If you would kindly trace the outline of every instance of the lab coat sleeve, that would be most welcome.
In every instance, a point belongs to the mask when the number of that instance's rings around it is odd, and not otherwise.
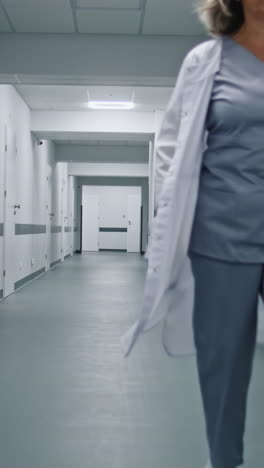
[[[180,124],[182,113],[182,100],[184,79],[186,71],[186,67],[187,57],[186,57],[181,67],[174,90],[169,101],[156,141],[155,150],[155,165],[154,188],[154,208],[156,213],[158,207],[159,199],[163,183],[169,168],[177,147],[177,141]]]

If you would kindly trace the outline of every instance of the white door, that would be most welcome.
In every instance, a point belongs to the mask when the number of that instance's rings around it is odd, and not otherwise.
[[[6,126],[5,131],[5,189],[6,191],[4,213],[5,224],[4,235],[4,268],[5,274],[4,279],[3,291],[4,298],[14,292],[14,288],[16,265],[15,238],[15,223],[17,211],[20,207],[16,199],[16,152],[15,135],[10,127]]]
[[[74,185],[74,181],[73,177],[70,177],[70,211],[69,209],[70,217],[70,251],[71,255],[73,255],[74,243],[74,206],[75,200]]]
[[[137,194],[133,195],[128,195],[127,214],[127,252],[140,252],[140,231],[141,209],[141,194]]]
[[[68,227],[67,232],[67,254],[72,256],[73,252],[72,231],[72,221],[73,213],[72,209],[73,191],[73,183],[72,176],[68,176],[68,183],[67,210],[67,217],[68,215],[67,224]]]
[[[98,251],[99,241],[99,220],[98,222],[99,214],[99,206],[98,195],[86,194],[83,198],[82,225],[82,251]]]
[[[61,201],[61,224],[62,228],[61,235],[61,262],[65,261],[64,260],[66,247],[66,242],[65,227],[67,223],[67,220],[65,207],[66,187],[66,182],[64,178],[63,178],[62,182]]]
[[[51,199],[52,195],[51,178],[50,168],[49,166],[49,171],[47,176],[46,179],[46,254],[45,259],[46,257],[45,267],[46,271],[50,269],[51,257],[51,223],[52,219],[51,212]]]
[[[0,292],[3,293],[3,283],[4,261],[4,237],[3,239],[4,231],[4,223],[5,201],[4,197],[5,183],[5,131],[4,125],[0,125],[0,204],[1,202],[0,209]]]

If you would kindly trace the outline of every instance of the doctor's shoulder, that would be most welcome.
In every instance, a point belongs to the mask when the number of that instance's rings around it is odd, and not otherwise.
[[[198,66],[209,62],[215,58],[217,49],[221,47],[222,37],[218,37],[202,42],[195,46],[188,52],[183,61],[182,67],[190,71]]]

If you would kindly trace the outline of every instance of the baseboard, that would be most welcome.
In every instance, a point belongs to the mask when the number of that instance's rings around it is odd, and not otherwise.
[[[125,249],[99,249],[99,252],[127,252],[127,250]]]
[[[23,286],[27,283],[31,281],[37,277],[41,275],[46,272],[45,268],[43,268],[29,275],[14,283],[14,289],[15,291],[19,288]]]
[[[119,249],[121,250],[115,249],[99,249],[99,251],[110,251],[108,252],[112,251],[115,252],[113,251],[127,252],[127,250],[125,249]],[[80,250],[75,250],[74,254],[75,253],[76,254],[80,254],[83,252]],[[145,253],[147,252],[143,251],[142,250],[141,255],[145,255]]]
[[[56,266],[57,264],[61,263],[61,259],[57,260],[53,262],[50,264],[50,268],[52,268]]]

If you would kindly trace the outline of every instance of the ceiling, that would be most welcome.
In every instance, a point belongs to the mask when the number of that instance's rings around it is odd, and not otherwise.
[[[27,70],[20,71],[17,56],[21,52],[19,46],[13,50],[16,68],[12,75],[0,75],[0,83],[13,83],[22,98],[32,110],[87,111],[88,93],[91,100],[130,100],[132,95],[136,106],[135,111],[148,112],[165,109],[172,91],[172,79],[166,81],[167,74],[159,67],[157,60],[158,78],[149,73],[145,79],[141,72],[133,78],[125,75],[115,76],[112,69],[116,70],[115,63],[120,68],[119,60],[124,68],[130,70],[129,63],[136,63],[136,69],[141,71],[146,62],[152,64],[159,58],[148,60],[148,55],[141,56],[136,60],[137,47],[141,52],[146,46],[145,41],[153,43],[153,52],[161,55],[162,45],[154,41],[177,41],[173,55],[175,73],[181,58],[192,45],[204,38],[205,32],[194,11],[196,0],[0,0],[0,33],[9,33],[5,36],[12,42],[18,32],[23,34],[15,39],[20,42],[23,55],[27,33],[29,33],[29,42],[41,38],[57,51],[57,40],[67,44],[69,40],[88,41],[83,45],[78,43],[79,57],[78,67],[72,67],[72,77],[67,72],[58,76],[58,72],[51,74],[49,67],[40,73],[36,65],[34,74],[31,70],[31,62],[37,63],[42,50],[40,45],[40,53],[36,58],[36,51],[33,44],[29,44],[30,55]],[[40,133],[37,137],[50,139],[59,144],[100,145],[135,145],[146,146],[153,135],[108,134],[76,133],[72,132],[62,134],[53,132],[49,134]],[[98,40],[98,50],[104,58],[102,68],[95,60],[98,56],[94,51],[92,72],[96,77],[77,72],[88,56],[87,47],[92,41],[86,35],[94,35],[93,41]],[[128,57],[122,53],[126,47],[126,41],[138,41],[138,46],[128,48],[132,56]],[[107,42],[104,55],[100,48],[100,36],[104,36]],[[42,48],[45,52],[42,62],[49,65],[48,49]],[[74,46],[71,47],[66,63],[71,62]],[[120,46],[115,46],[112,52],[111,40],[117,40]],[[166,59],[163,55],[165,61],[172,61],[169,51]],[[105,77],[114,75],[112,80]],[[98,73],[101,68],[104,72]],[[156,39],[155,36],[163,36]],[[141,42],[144,42],[142,50]]]
[[[0,0],[0,33],[53,33],[108,34],[151,35],[204,35],[204,29],[193,12],[196,0]]]
[[[163,110],[166,106],[173,88],[165,87],[150,87],[100,86],[58,86],[46,85],[42,86],[36,85],[17,85],[16,88],[23,99],[32,110],[51,110],[62,111],[81,110],[88,111],[88,99],[95,101],[97,100],[110,101],[129,101],[132,99],[135,104],[134,111],[141,112],[152,112],[156,110]]]

